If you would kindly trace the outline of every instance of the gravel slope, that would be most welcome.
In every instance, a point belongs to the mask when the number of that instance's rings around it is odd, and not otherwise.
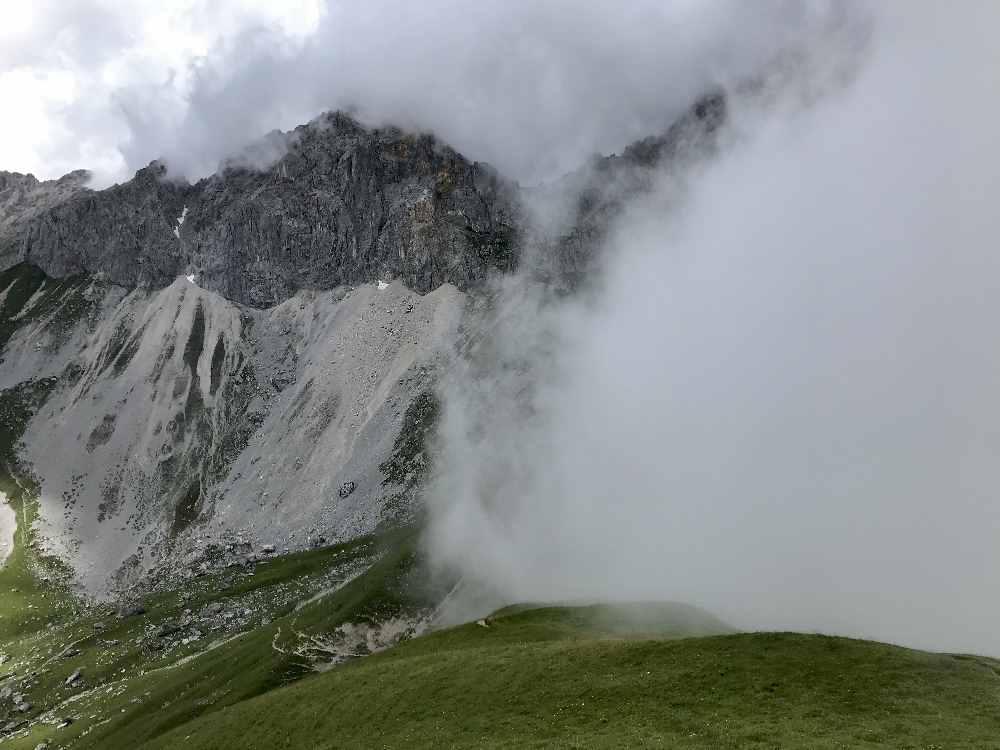
[[[7,503],[7,497],[5,493],[0,492],[0,567],[5,563],[13,548],[14,540],[14,536],[16,529],[16,513]]]

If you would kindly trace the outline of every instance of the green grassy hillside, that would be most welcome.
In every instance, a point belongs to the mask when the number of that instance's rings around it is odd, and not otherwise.
[[[0,692],[0,745],[18,750],[46,747],[86,750],[281,748],[558,747],[825,748],[1000,749],[1000,662],[980,657],[931,654],[881,644],[813,635],[736,633],[708,613],[680,604],[509,607],[480,622],[435,632],[368,655],[408,633],[442,592],[424,592],[413,529],[399,529],[344,545],[278,557],[250,568],[226,568],[192,580],[182,588],[149,596],[139,613],[76,601],[61,584],[60,565],[37,554],[29,527],[35,510],[31,487],[15,483],[9,474],[0,478],[22,521],[11,556],[0,573]],[[21,711],[11,693],[31,706]]]
[[[23,714],[2,701],[2,747],[31,750],[39,746],[101,750],[208,749],[491,747],[890,748],[1000,748],[1000,662],[980,657],[932,654],[864,641],[800,634],[738,634],[707,613],[679,604],[509,607],[482,621],[406,640],[394,647],[368,656],[364,643],[336,640],[341,628],[375,628],[423,612],[411,532],[398,530],[383,536],[261,563],[253,570],[224,570],[195,580],[183,589],[150,596],[142,614],[122,614],[107,606],[81,604],[40,575],[53,572],[19,533],[17,549],[0,573],[0,652],[5,656],[0,683],[22,693],[33,706]],[[227,630],[196,618],[212,609],[249,613],[245,621]],[[65,683],[77,669],[83,674],[78,683]],[[189,642],[194,627],[210,631]],[[185,612],[195,613],[195,622],[184,624]]]
[[[182,588],[149,596],[138,613],[77,601],[60,582],[66,576],[57,561],[41,557],[32,541],[33,489],[25,476],[19,481],[0,463],[0,488],[7,492],[21,522],[13,553],[0,571],[0,745],[18,750],[46,747],[78,750],[384,748],[456,747],[883,748],[1000,750],[1000,662],[980,657],[931,654],[881,644],[813,635],[736,633],[708,613],[679,604],[508,607],[483,621],[432,633],[368,655],[409,633],[443,592],[424,591],[413,529],[398,529],[343,545],[278,557],[247,568],[226,568],[192,580]],[[10,434],[0,435],[0,455],[14,443],[19,423],[12,419]]]
[[[253,571],[226,570],[196,579],[181,590],[162,592],[144,600],[142,614],[123,613],[110,606],[77,604],[63,588],[38,582],[38,572],[45,570],[31,549],[19,544],[1,572],[0,647],[3,659],[1,686],[23,696],[31,709],[21,712],[10,698],[0,698],[0,745],[31,749],[46,741],[59,748],[131,749],[184,723],[297,680],[336,657],[338,627],[345,623],[377,623],[420,608],[405,584],[412,561],[409,538],[400,532],[325,549],[283,556],[257,565]],[[80,679],[68,683],[78,670]]]
[[[589,628],[591,612],[571,609],[537,609],[492,618],[488,628],[473,624],[424,637],[235,706],[172,731],[145,748],[229,748],[526,747],[845,748],[1000,748],[1000,662],[981,658],[931,654],[874,643],[814,635],[781,634],[740,634],[675,640],[619,637]]]
[[[485,620],[411,639],[380,653],[347,661],[319,674],[310,669],[307,646],[314,637],[320,644],[343,623],[382,623],[415,606],[404,592],[413,557],[399,540],[373,540],[277,559],[233,580],[207,576],[183,592],[168,592],[149,599],[145,615],[124,618],[108,609],[74,606],[61,593],[29,585],[21,549],[0,575],[0,586],[19,588],[18,596],[5,600],[2,650],[13,675],[35,706],[2,745],[20,750],[49,741],[52,748],[146,749],[179,748],[565,747],[814,748],[1000,748],[1000,662],[980,657],[931,654],[875,643],[814,635],[734,633],[707,613],[678,604],[572,607],[511,607]],[[265,617],[237,632],[159,651],[148,646],[183,607],[197,611],[253,596]],[[352,561],[378,559],[371,569],[312,602],[313,590]],[[65,680],[76,668],[83,671],[84,684],[67,687]],[[68,644],[81,652],[66,658],[59,655]],[[105,629],[93,631],[99,617]]]

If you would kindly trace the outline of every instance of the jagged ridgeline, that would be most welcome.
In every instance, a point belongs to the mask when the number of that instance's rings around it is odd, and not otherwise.
[[[709,144],[726,111],[720,95],[703,100],[669,129],[614,156],[595,161],[556,184],[528,192],[484,164],[472,162],[429,135],[412,135],[392,128],[369,130],[344,114],[326,115],[287,134],[272,134],[282,155],[264,167],[237,159],[195,185],[173,179],[159,162],[139,171],[132,181],[100,191],[87,189],[85,172],[43,183],[28,175],[0,173],[0,386],[19,414],[7,461],[37,488],[40,543],[73,566],[76,581],[99,595],[198,567],[208,546],[293,549],[352,539],[410,513],[432,458],[427,449],[440,408],[434,382],[443,360],[454,348],[467,300],[491,274],[513,271],[528,253],[554,282],[574,286],[585,276],[610,222],[629,196],[651,185],[653,171]],[[569,217],[556,233],[538,225],[528,203],[543,194],[571,195]]]
[[[0,227],[0,260],[6,265],[25,259],[59,279],[82,272],[101,273],[110,281],[130,288],[167,286],[177,277],[196,271],[200,285],[236,302],[261,307],[273,306],[303,289],[327,289],[379,279],[398,279],[415,292],[426,293],[447,282],[465,288],[483,279],[490,268],[508,270],[514,261],[516,188],[486,165],[470,162],[429,135],[412,136],[397,130],[366,130],[346,115],[328,115],[281,138],[287,153],[263,173],[233,161],[216,174],[193,185],[168,179],[165,166],[156,162],[138,172],[132,181],[101,191],[89,191],[80,184],[42,183],[17,175],[4,177],[9,217]]]

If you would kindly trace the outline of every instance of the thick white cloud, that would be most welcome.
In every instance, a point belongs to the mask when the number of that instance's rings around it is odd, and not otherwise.
[[[125,4],[104,0],[47,0],[20,14],[6,32],[0,59],[0,96],[16,115],[0,125],[0,165],[51,177],[77,166],[97,169],[99,182],[123,178],[155,158],[164,158],[175,173],[196,177],[213,171],[219,160],[274,128],[288,129],[330,108],[350,107],[370,121],[433,130],[473,158],[490,161],[510,175],[531,181],[574,168],[594,151],[609,152],[663,127],[705,87],[752,73],[767,59],[843,16],[844,4],[826,0],[698,0],[570,1],[507,0],[500,4],[439,0],[400,4],[394,0],[301,0],[280,3],[257,0],[146,0]]]
[[[130,128],[129,104],[138,99],[154,100],[159,111],[186,107],[186,99],[195,83],[194,73],[219,48],[255,28],[267,28],[294,45],[316,29],[322,9],[321,0],[299,0],[278,3],[259,0],[136,0],[125,4],[114,0],[38,0],[33,3],[1,0],[0,13],[0,96],[6,115],[0,123],[0,169],[30,172],[47,179],[77,168],[93,169],[98,185],[127,178],[136,169],[159,155],[158,143],[149,142],[147,151],[132,158],[127,146],[135,137]]]
[[[508,279],[502,319],[488,341],[495,366],[459,373],[446,395],[439,482],[432,499],[431,554],[462,572],[471,591],[490,586],[505,601],[576,598],[677,599],[706,606],[740,627],[823,631],[940,649],[1000,654],[1000,352],[993,333],[1000,314],[1000,168],[997,46],[1000,5],[970,2],[957,5],[886,3],[864,64],[842,88],[830,88],[806,107],[783,96],[734,103],[734,125],[719,156],[632,208],[609,241],[611,261],[596,299],[553,302]]]

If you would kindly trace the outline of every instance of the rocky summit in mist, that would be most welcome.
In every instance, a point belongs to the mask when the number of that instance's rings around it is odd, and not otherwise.
[[[40,543],[72,567],[75,579],[92,595],[121,594],[156,574],[188,573],[218,548],[292,550],[357,538],[392,518],[416,512],[427,463],[420,414],[437,410],[436,381],[447,360],[471,334],[464,316],[470,297],[488,295],[490,278],[524,267],[567,291],[584,283],[610,224],[630,196],[649,188],[655,173],[708,147],[725,117],[725,99],[716,93],[695,101],[687,115],[616,156],[597,158],[556,184],[524,189],[483,163],[472,162],[431,135],[365,127],[344,113],[331,114],[271,139],[281,153],[267,165],[232,158],[216,174],[193,184],[171,178],[155,161],[124,184],[92,191],[80,171],[49,183],[11,172],[0,175],[3,348],[0,381],[10,408],[27,411],[8,462],[38,482]],[[558,226],[538,218],[529,206],[555,194],[569,206]]]

